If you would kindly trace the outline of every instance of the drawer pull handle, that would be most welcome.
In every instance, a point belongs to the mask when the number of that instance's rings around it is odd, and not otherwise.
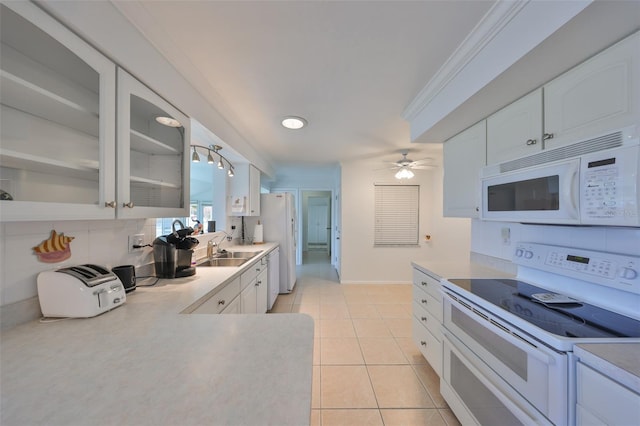
[[[427,321],[427,318],[425,317],[421,317],[421,320],[425,322]]]
[[[429,302],[425,299],[423,299],[420,301],[424,304],[427,304]]]
[[[218,301],[218,305],[223,305],[225,304],[225,300],[223,299]]]
[[[421,345],[426,347],[427,346],[427,342],[425,341],[421,341],[420,343]]]
[[[535,139],[530,139],[526,141],[526,145],[529,146],[535,145],[537,142],[537,140]]]
[[[427,282],[423,281],[421,283],[422,286],[426,286],[429,284]]]

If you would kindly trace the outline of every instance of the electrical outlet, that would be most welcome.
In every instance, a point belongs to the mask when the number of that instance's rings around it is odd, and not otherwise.
[[[511,240],[510,229],[511,228],[505,227],[501,229],[501,234],[503,245],[510,245]]]
[[[134,245],[139,246],[144,244],[144,234],[132,234],[134,235],[129,235],[128,240],[128,251],[129,253],[137,251],[142,250],[141,248],[135,248],[133,247]]]

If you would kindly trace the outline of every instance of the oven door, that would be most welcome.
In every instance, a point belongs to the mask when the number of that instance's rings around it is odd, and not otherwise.
[[[504,321],[456,294],[445,290],[444,305],[444,325],[449,334],[455,336],[469,352],[475,354],[476,362],[471,362],[477,369],[496,372],[501,378],[503,383],[513,388],[502,390],[509,395],[518,393],[539,411],[556,424],[566,424],[568,419],[568,363],[566,354],[557,352],[536,341]]]
[[[465,425],[529,425],[533,424],[552,425],[547,419],[522,397],[511,389],[497,374],[490,369],[455,337],[445,330],[443,342],[443,375],[440,386],[441,393],[461,423]]]

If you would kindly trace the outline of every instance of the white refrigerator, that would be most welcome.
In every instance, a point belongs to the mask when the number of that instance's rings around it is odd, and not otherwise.
[[[294,288],[296,281],[296,249],[297,229],[295,205],[293,194],[289,193],[271,193],[269,194],[261,194],[261,202],[260,206],[261,212],[260,218],[263,226],[263,239],[267,242],[278,242],[280,247],[279,266],[280,293],[290,293]]]

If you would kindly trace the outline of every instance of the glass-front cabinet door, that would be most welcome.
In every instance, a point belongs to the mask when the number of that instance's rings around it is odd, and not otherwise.
[[[0,5],[0,207],[0,221],[74,219],[107,219],[115,217],[115,64],[102,55],[32,3],[26,2],[10,2]]]
[[[189,207],[189,151],[190,131],[189,118],[125,71],[119,68],[117,72],[118,79],[117,148],[117,166],[118,182],[117,189],[118,217],[129,218],[164,217],[183,217],[188,215]]]

